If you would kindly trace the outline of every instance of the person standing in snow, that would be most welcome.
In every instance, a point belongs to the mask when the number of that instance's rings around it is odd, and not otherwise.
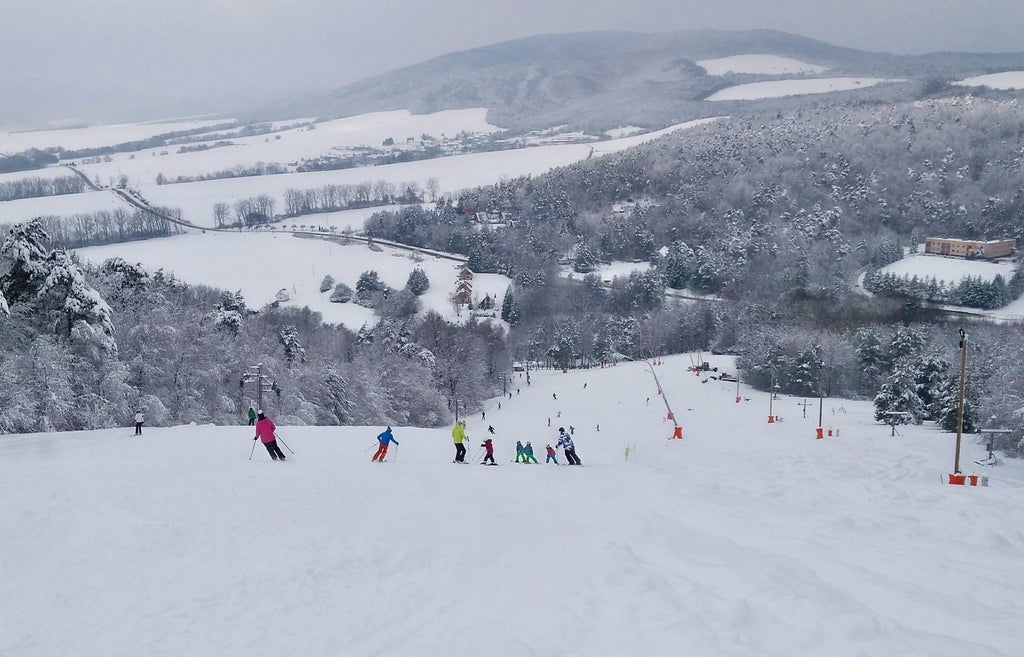
[[[557,457],[557,453],[555,449],[550,444],[546,444],[546,452],[547,456],[546,460],[546,464],[552,462],[558,465]]]
[[[519,463],[521,461],[525,463],[525,458],[524,447],[520,441],[516,441],[516,457],[515,462]]]
[[[143,412],[140,408],[136,413],[134,417],[135,425],[135,435],[142,435],[142,426],[144,422],[144,416]]]
[[[563,447],[566,459],[569,465],[583,465],[576,454],[574,443],[571,436],[565,432],[564,428],[560,427],[559,430],[559,439],[556,446]]]
[[[385,430],[376,437],[380,445],[371,460],[372,461],[384,462],[386,456],[389,444],[392,442],[397,445],[399,445],[398,441],[394,439],[391,427],[387,426]]]
[[[256,435],[253,440],[260,439],[273,460],[279,460],[284,461],[286,457],[277,445],[275,432],[276,426],[262,411],[258,411],[258,419],[255,425],[255,429]]]
[[[465,420],[455,422],[452,432],[452,436],[456,450],[455,463],[464,463],[466,449],[464,445],[464,441],[466,437],[465,426]]]
[[[526,444],[523,448],[524,458],[524,463],[531,463],[537,464],[538,462],[536,458],[533,453],[532,443],[528,440]]]
[[[251,404],[247,412],[248,421],[248,426],[254,426],[257,418],[257,414],[255,410]]]
[[[487,438],[481,446],[485,449],[485,455],[482,464],[488,464],[488,460],[491,465],[496,465],[493,454],[494,446],[491,438]]]

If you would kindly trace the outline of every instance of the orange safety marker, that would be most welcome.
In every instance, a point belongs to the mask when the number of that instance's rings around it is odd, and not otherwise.
[[[818,427],[816,430],[816,439],[823,439],[824,436],[822,427]]]
[[[775,419],[773,415],[769,415],[768,418],[768,423],[775,423]]]
[[[683,439],[682,427],[679,425],[675,425],[672,439]]]

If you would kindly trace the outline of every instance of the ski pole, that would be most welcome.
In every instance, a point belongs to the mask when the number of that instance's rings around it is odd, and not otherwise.
[[[280,435],[275,432],[275,438],[281,442],[293,455],[295,453],[280,436]]]
[[[373,442],[368,448],[364,450],[364,454],[367,453],[379,445],[378,441]]]
[[[472,460],[475,462],[482,454],[484,450],[481,446],[475,454]]]
[[[399,444],[395,442],[395,448],[394,455],[392,459],[392,462],[397,462],[397,457],[399,449]]]
[[[249,460],[251,461],[254,451],[256,444],[256,439],[254,436],[252,448],[250,453]]]

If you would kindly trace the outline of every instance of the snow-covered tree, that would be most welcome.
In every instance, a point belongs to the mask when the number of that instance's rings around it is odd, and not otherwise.
[[[343,283],[337,283],[330,297],[329,301],[336,303],[347,303],[352,299],[353,291],[349,286]]]
[[[420,267],[416,267],[410,274],[407,281],[406,286],[409,291],[417,297],[425,293],[430,286],[429,280],[425,272]]]
[[[332,289],[335,284],[335,280],[332,276],[328,274],[323,279],[320,285],[320,293],[326,292]]]
[[[81,270],[64,250],[57,250],[50,253],[47,259],[47,274],[37,294],[45,307],[57,315],[54,327],[56,331],[74,342],[98,347],[107,352],[115,352],[117,348],[114,339],[114,329],[111,318],[112,312],[109,306],[86,281]]]
[[[38,218],[13,226],[0,248],[0,254],[4,259],[0,263],[0,291],[10,303],[23,302],[35,298],[49,271],[45,244],[49,239]]]
[[[900,359],[894,365],[894,370],[882,385],[874,400],[875,412],[875,419],[891,424],[920,424],[928,411],[919,395],[918,372],[913,363],[905,359]]]
[[[280,328],[278,339],[284,348],[285,358],[289,365],[305,361],[305,349],[302,345],[299,337],[298,330],[294,325],[285,325]]]

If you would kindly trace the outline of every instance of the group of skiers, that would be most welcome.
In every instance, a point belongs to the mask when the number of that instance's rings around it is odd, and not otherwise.
[[[260,440],[273,460],[285,461],[286,457],[277,444],[276,425],[261,411],[250,407],[248,415],[250,426],[255,425],[255,436],[252,441]],[[583,465],[575,451],[575,446],[570,433],[559,427],[559,437],[554,448],[551,444],[546,445],[546,463],[559,464],[557,457],[556,447],[563,448],[568,465]],[[454,463],[465,463],[466,450],[465,443],[467,439],[465,419],[456,422],[452,430],[452,436],[456,451]],[[371,462],[384,462],[390,444],[400,445],[393,435],[393,429],[388,425],[385,430],[376,436],[377,449],[372,458]],[[538,463],[533,451],[532,443],[528,441],[524,444],[520,441],[516,441],[516,463]],[[481,445],[485,452],[482,464],[495,465],[493,439],[487,438]],[[488,427],[489,433],[494,433],[493,427]]]
[[[555,447],[549,444],[546,445],[546,463],[558,464],[556,447],[562,448],[569,465],[583,465],[575,451],[575,446],[571,436],[564,428],[560,426],[558,440]],[[465,430],[465,421],[457,421],[451,432],[456,449],[455,463],[464,463],[466,451],[464,444],[467,437]],[[532,444],[529,440],[524,444],[520,441],[516,441],[516,463],[538,463],[534,453]],[[492,438],[488,438],[480,445],[485,451],[482,464],[496,465],[494,458],[494,446]],[[488,431],[493,434],[493,427],[489,427]]]

